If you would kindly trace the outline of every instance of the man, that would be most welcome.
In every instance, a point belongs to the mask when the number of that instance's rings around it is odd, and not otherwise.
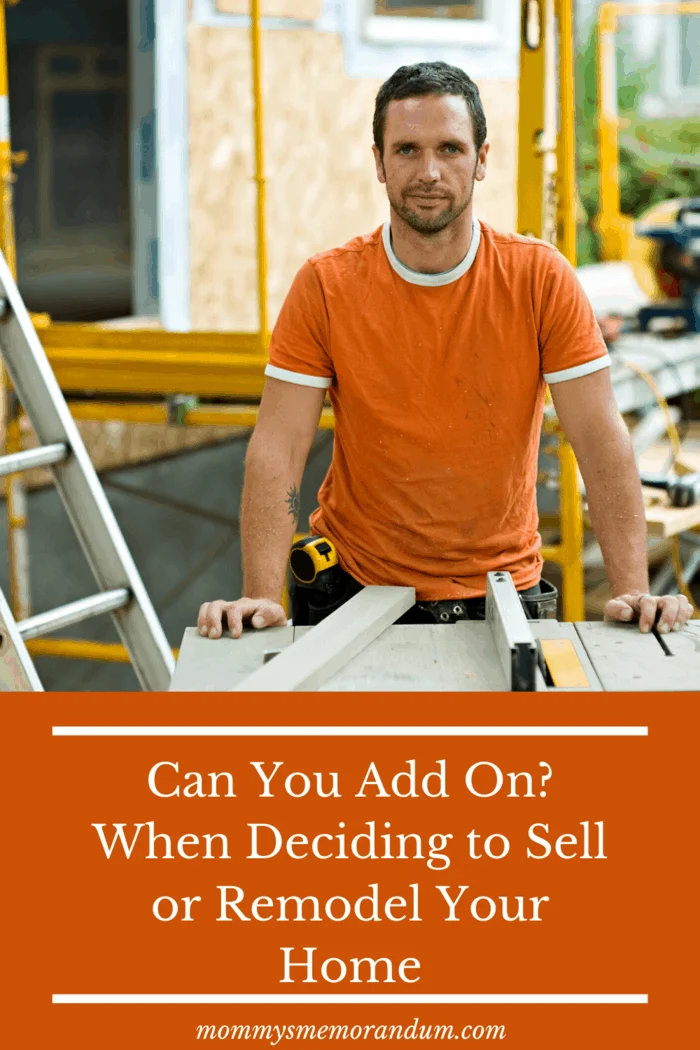
[[[508,570],[525,600],[539,594],[541,568],[536,501],[537,454],[547,382],[560,422],[575,450],[586,486],[590,512],[614,596],[604,611],[609,619],[638,620],[642,631],[649,631],[660,609],[659,632],[681,627],[693,612],[684,596],[648,596],[645,520],[639,479],[627,432],[612,395],[607,351],[591,309],[572,268],[554,247],[532,239],[499,233],[473,216],[473,185],[485,179],[489,143],[478,89],[463,71],[437,61],[400,68],[381,88],[376,99],[373,148],[378,180],[386,186],[392,218],[383,228],[308,260],[294,280],[275,327],[258,423],[248,448],[241,520],[245,598],[204,603],[197,622],[201,634],[219,638],[226,623],[235,638],[247,623],[256,628],[287,623],[280,601],[290,545],[297,525],[301,477],[328,390],[336,420],[334,454],[310,525],[337,548],[342,580],[326,612],[367,584],[415,586],[418,603],[412,622],[428,618],[445,602],[468,617],[482,615],[486,572]]]

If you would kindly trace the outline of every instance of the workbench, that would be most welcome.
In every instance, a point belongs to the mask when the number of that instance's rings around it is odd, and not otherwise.
[[[195,628],[186,629],[170,689],[176,691],[272,691],[304,688],[328,691],[507,691],[514,688],[505,656],[509,648],[498,620],[468,621],[442,625],[396,625],[391,621],[399,616],[395,608],[368,632],[369,621],[358,602],[354,620],[348,604],[316,627],[282,627],[245,631],[239,640],[226,635],[216,640],[201,637]],[[584,683],[571,687],[548,684],[537,665],[535,691],[700,691],[700,621],[691,622],[682,630],[659,637],[641,633],[636,625],[601,622],[563,623],[555,620],[525,621],[538,649],[552,641],[567,650]],[[369,592],[406,592],[409,588],[365,588],[364,596],[371,599]],[[303,653],[302,679],[293,665],[294,652]],[[317,678],[312,665],[325,663],[325,674]],[[348,641],[354,630],[355,642]]]

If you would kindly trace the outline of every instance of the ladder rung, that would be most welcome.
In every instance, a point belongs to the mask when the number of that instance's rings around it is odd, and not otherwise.
[[[0,457],[0,476],[4,476],[38,467],[45,467],[65,459],[68,451],[67,446],[61,442],[33,449],[25,450]]]
[[[91,617],[114,611],[125,606],[131,597],[127,588],[118,588],[85,598],[18,622],[17,627],[22,637],[25,641],[80,622]]]

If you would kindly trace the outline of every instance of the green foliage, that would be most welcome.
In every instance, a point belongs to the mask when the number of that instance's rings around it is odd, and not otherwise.
[[[700,138],[700,116],[694,119],[665,118],[661,119],[642,118],[638,113],[639,100],[658,74],[658,63],[643,67],[625,68],[621,49],[618,53],[618,103],[621,129],[619,150],[621,207],[623,213],[637,216],[661,201],[677,197],[700,195],[700,162],[696,145]],[[576,137],[578,190],[584,216],[579,217],[577,245],[579,265],[599,260],[599,242],[593,223],[598,210],[597,106],[596,32],[594,28],[577,60],[576,109]]]

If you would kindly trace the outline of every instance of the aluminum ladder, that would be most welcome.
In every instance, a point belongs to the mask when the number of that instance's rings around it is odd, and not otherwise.
[[[124,539],[3,254],[0,251],[0,353],[15,391],[40,442],[39,448],[0,457],[0,477],[36,467],[50,467],[56,487],[97,582],[100,593],[17,622],[0,591],[0,689],[43,689],[24,642],[99,614],[110,613],[143,689],[167,691],[174,669],[173,654]]]

